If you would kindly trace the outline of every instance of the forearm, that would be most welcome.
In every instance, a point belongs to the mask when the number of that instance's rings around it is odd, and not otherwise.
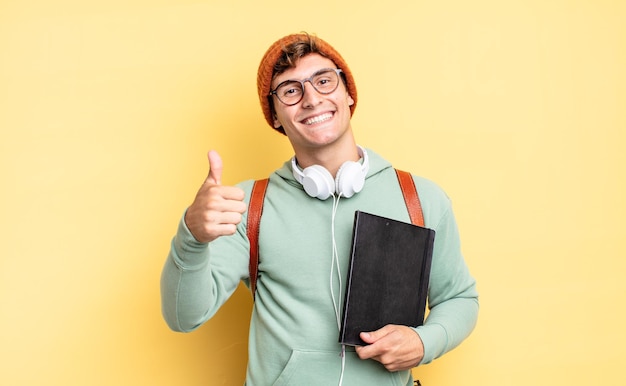
[[[238,287],[240,281],[248,278],[249,245],[245,232],[245,222],[240,223],[237,227],[237,232],[233,235],[220,237],[209,243],[199,243],[191,233],[182,218],[179,224],[177,233],[172,242],[169,254],[162,272],[161,283],[162,311],[167,324],[174,330],[184,332],[192,331],[211,318],[228,299]]]
[[[448,352],[460,344],[471,332],[474,328],[476,323],[479,309],[478,296],[475,279],[471,275],[461,252],[459,235],[454,215],[449,207],[435,226],[436,233],[431,272],[428,300],[430,309],[429,314],[424,324],[416,329],[424,344],[424,357],[421,363],[426,364]]]
[[[186,228],[182,220],[176,235],[172,241],[170,251],[163,269],[161,279],[161,289],[162,311],[165,320],[170,328],[175,331],[187,332],[195,329],[208,319],[208,312],[214,300],[209,296],[213,293],[208,255],[208,244],[197,243]]]
[[[431,309],[425,324],[416,329],[422,340],[424,347],[424,357],[421,364],[427,364],[458,346],[461,342],[469,336],[476,324],[479,306],[477,297],[459,297],[444,302]]]

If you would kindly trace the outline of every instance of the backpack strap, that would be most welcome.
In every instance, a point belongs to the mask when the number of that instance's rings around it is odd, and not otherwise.
[[[409,214],[412,224],[424,227],[424,221],[422,209],[418,194],[414,182],[412,175],[408,172],[396,169],[397,176]]]
[[[250,289],[254,298],[256,291],[256,284],[258,276],[259,246],[258,242],[260,226],[260,222],[265,194],[269,179],[255,180],[252,190],[248,211],[247,230],[247,234],[250,244],[250,259],[249,263]],[[396,169],[395,168],[398,180],[411,221],[415,225],[424,227],[424,222],[421,204],[419,198],[412,176],[409,172]]]
[[[258,269],[259,247],[258,243],[259,237],[260,220],[263,208],[263,203],[269,179],[262,179],[254,182],[248,210],[247,230],[247,234],[250,244],[250,258],[249,262],[250,284],[251,291],[254,297],[256,290],[256,283],[258,275]]]

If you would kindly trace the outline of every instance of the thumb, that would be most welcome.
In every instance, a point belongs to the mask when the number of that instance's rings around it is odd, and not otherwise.
[[[214,150],[210,150],[207,156],[209,164],[209,173],[207,179],[208,182],[219,185],[221,184],[222,171],[223,165],[222,160],[219,154]]]
[[[373,343],[377,341],[388,333],[387,330],[386,326],[382,328],[375,331],[365,332],[361,332],[360,335],[361,339],[365,342],[369,344]]]

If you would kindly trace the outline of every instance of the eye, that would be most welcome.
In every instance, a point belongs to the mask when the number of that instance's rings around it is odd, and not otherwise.
[[[324,71],[314,77],[314,84],[316,88],[322,90],[333,89],[337,82],[337,74],[333,71]]]
[[[325,75],[320,75],[315,78],[315,84],[321,86],[328,84],[330,82],[332,82],[332,80],[329,76]]]
[[[299,96],[302,92],[300,83],[298,82],[291,82],[291,81],[283,84],[278,87],[277,92],[277,93],[280,97],[291,98]]]
[[[295,87],[291,87],[287,88],[281,89],[281,95],[287,97],[292,97],[299,94],[300,92],[299,88]]]

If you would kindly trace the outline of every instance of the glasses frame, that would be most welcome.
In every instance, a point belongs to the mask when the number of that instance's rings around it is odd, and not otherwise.
[[[282,82],[277,85],[273,90],[269,92],[268,97],[275,95],[278,100],[282,103],[287,106],[292,106],[297,104],[301,102],[304,96],[305,90],[305,83],[308,82],[312,85],[313,89],[320,94],[327,95],[332,93],[338,89],[339,81],[333,90],[326,92],[322,92],[318,90],[312,82],[313,78],[319,75],[324,72],[329,71],[334,71],[338,76],[340,81],[343,81],[343,77],[340,75],[344,72],[339,68],[324,68],[315,72],[314,74],[307,78],[302,80],[297,80],[289,79]],[[302,91],[300,97],[296,102],[292,103],[286,103],[278,96],[277,91],[280,87],[286,83],[290,83],[291,82],[300,83]]]

